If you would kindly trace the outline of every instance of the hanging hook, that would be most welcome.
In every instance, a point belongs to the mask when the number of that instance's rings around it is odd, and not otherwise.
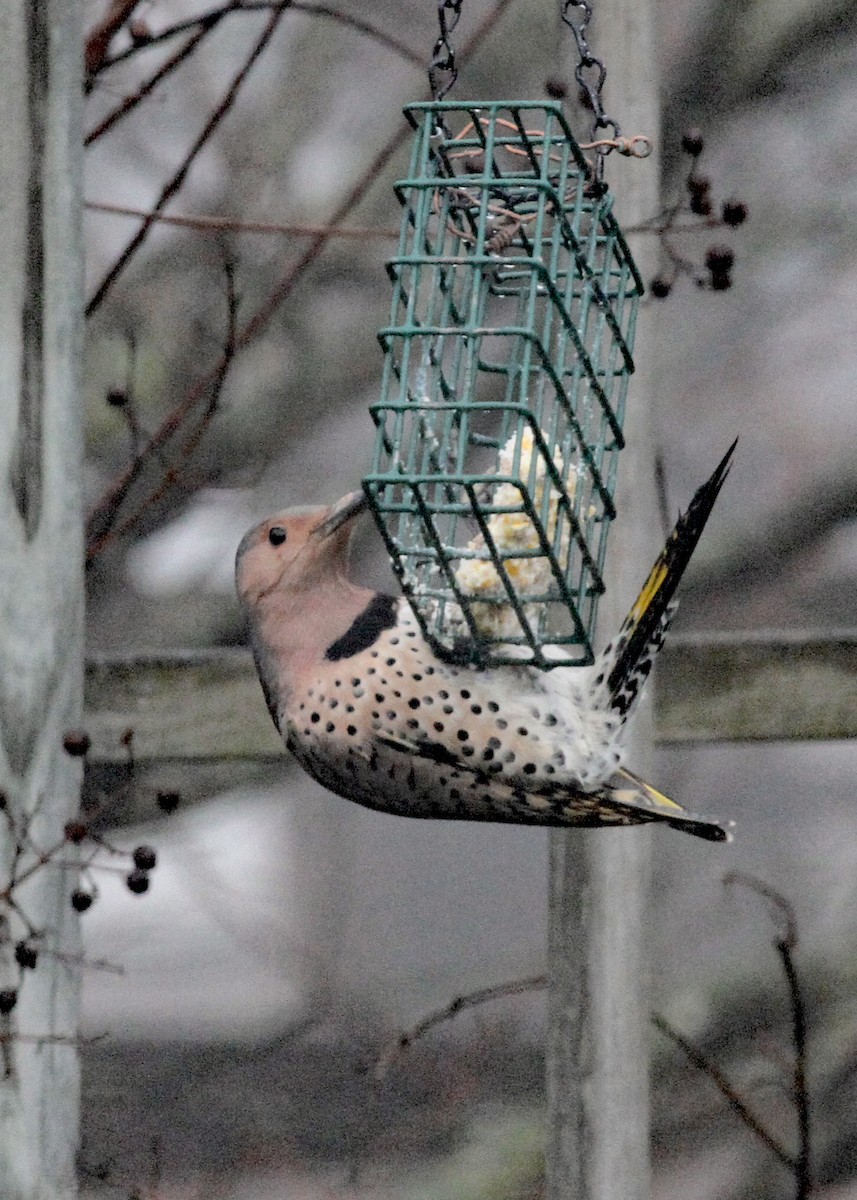
[[[442,101],[457,79],[457,69],[454,52],[450,38],[460,18],[463,0],[441,0],[438,4],[438,20],[440,32],[433,48],[432,58],[428,68],[428,75],[432,98],[436,102]],[[445,74],[449,77],[443,83],[439,78],[439,74]]]
[[[574,74],[586,104],[594,115],[590,139],[596,151],[596,157],[594,173],[596,182],[603,181],[605,156],[614,148],[624,153],[619,144],[622,140],[619,123],[605,114],[602,98],[602,91],[606,76],[606,69],[602,61],[590,51],[586,36],[589,24],[593,14],[592,4],[586,0],[562,0],[561,19],[570,28],[575,39],[578,53],[578,61]],[[598,132],[607,129],[612,130],[613,139],[598,139]],[[574,16],[572,10],[580,10]]]

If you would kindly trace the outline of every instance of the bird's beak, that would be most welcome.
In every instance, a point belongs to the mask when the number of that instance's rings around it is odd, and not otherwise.
[[[355,491],[342,498],[333,508],[329,516],[318,526],[314,532],[323,538],[329,537],[344,525],[356,518],[367,506],[368,502],[363,491]]]

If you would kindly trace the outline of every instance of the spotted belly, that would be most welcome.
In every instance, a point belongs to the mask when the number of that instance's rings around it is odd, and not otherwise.
[[[395,749],[376,747],[367,752],[321,735],[310,737],[292,727],[286,733],[286,744],[304,770],[329,791],[370,809],[413,818],[485,821],[541,826],[592,826],[637,824],[646,817],[638,813],[620,809],[606,788],[560,796],[527,792],[469,768],[422,760]]]

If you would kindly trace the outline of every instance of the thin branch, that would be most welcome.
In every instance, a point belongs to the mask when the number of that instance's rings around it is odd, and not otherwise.
[[[330,5],[312,3],[305,0],[294,0],[292,6],[294,10],[321,17],[344,25],[364,35],[393,52],[422,72],[426,67],[425,56],[417,53],[404,43],[376,24],[356,15],[344,12]],[[270,6],[263,0],[244,0],[242,7],[247,9],[264,8]]]
[[[805,1200],[808,1195],[809,1164],[808,1119],[802,1127],[801,1150],[797,1158],[791,1155],[767,1129],[735,1090],[717,1065],[678,1031],[660,1013],[652,1012],[651,1023],[665,1036],[681,1049],[692,1063],[709,1077],[741,1120],[772,1153],[804,1183],[798,1194],[798,1200]],[[460,1013],[488,1002],[547,988],[548,977],[541,974],[484,988],[456,997],[448,1004],[430,1012],[409,1029],[396,1035],[377,1057],[373,1072],[376,1084],[382,1082],[391,1068],[402,1054],[433,1029],[456,1017]],[[802,1007],[799,1003],[795,1010],[795,1038],[802,1043],[805,1036]]]
[[[779,891],[751,874],[740,872],[731,872],[724,876],[724,885],[736,884],[744,886],[772,902],[784,925],[784,933],[774,941],[774,945],[782,964],[788,988],[792,1018],[792,1031],[794,1054],[792,1098],[798,1116],[799,1150],[793,1164],[797,1185],[797,1200],[806,1200],[811,1190],[810,1170],[811,1160],[809,1093],[807,1088],[806,1055],[807,1030],[805,1009],[793,957],[798,940],[798,926],[793,906]]]
[[[235,218],[206,215],[175,215],[153,212],[149,210],[86,200],[84,207],[91,211],[136,218],[148,218],[161,223],[192,229],[202,232],[235,232],[314,237],[319,236],[363,240],[374,238],[395,241],[399,236],[399,230],[376,227],[351,227],[324,225],[303,225],[248,221]]]
[[[209,24],[216,24],[224,17],[242,9],[241,0],[231,0],[233,1],[198,15],[175,23],[156,33],[151,34],[144,39],[137,41],[103,62],[100,70],[106,70],[117,65],[146,50],[153,48],[183,33],[196,30]]]
[[[139,453],[108,488],[89,514],[89,528],[98,530],[96,537],[91,534],[87,552],[87,562],[91,563],[97,555],[95,545],[111,527],[124,500],[149,458],[171,438],[200,401],[217,376],[218,367],[197,381],[164,420]],[[246,324],[235,336],[235,353],[239,352],[257,336],[293,289],[305,271],[321,253],[331,235],[326,230],[315,235],[302,255],[292,264]],[[409,128],[403,121],[378,153],[332,215],[329,227],[338,228],[375,184],[380,174],[408,136]],[[459,63],[463,64],[478,49],[514,0],[496,0],[495,4],[459,52]]]
[[[400,1055],[434,1028],[452,1019],[464,1011],[492,1001],[543,989],[547,986],[548,980],[545,974],[533,976],[487,987],[456,997],[448,1004],[427,1014],[410,1029],[397,1035],[377,1058],[373,1073],[376,1084],[381,1082]]]
[[[84,139],[84,146],[88,146],[105,134],[121,120],[135,109],[139,103],[149,95],[160,83],[189,58],[216,24],[216,20],[206,23],[202,23],[196,33],[192,35],[174,55],[165,61],[157,71],[133,94],[125,97],[120,104],[109,113]]]
[[[259,333],[282,303],[291,293],[297,281],[323,250],[329,237],[328,233],[319,233],[296,262],[290,268],[253,315],[239,335],[237,347],[241,348]],[[330,225],[335,228],[341,225],[348,215],[364,198],[410,133],[410,127],[403,122],[374,158],[363,174],[332,215]],[[514,0],[496,0],[495,4],[459,52],[458,61],[463,65],[482,44],[483,40]]]
[[[755,892],[772,903],[775,911],[783,923],[783,931],[782,940],[791,951],[797,944],[798,937],[796,916],[792,905],[783,895],[770,885],[750,873],[734,871],[724,874],[723,879],[724,886],[740,885]]]
[[[211,115],[177,171],[163,189],[153,209],[154,213],[160,212],[182,186],[193,163],[233,105],[241,87],[273,36],[287,8],[285,3],[273,12],[262,34],[255,44],[243,65],[233,78],[221,101]],[[87,318],[97,310],[115,281],[122,272],[145,239],[154,221],[154,217],[148,217],[143,223],[104,278],[86,307]]]
[[[86,38],[84,61],[87,75],[91,76],[99,70],[106,57],[110,42],[115,35],[129,19],[139,0],[111,0],[104,17],[95,25]]]
[[[811,1153],[809,1097],[806,1074],[806,1015],[792,954],[792,947],[785,938],[776,941],[776,948],[780,956],[788,986],[792,1013],[793,1040],[795,1051],[793,1101],[797,1110],[799,1137],[799,1148],[795,1168],[797,1186],[797,1200],[806,1200],[811,1191]]]
[[[118,525],[113,524],[89,545],[88,554],[95,556],[103,551],[108,544],[122,536],[138,525],[145,515],[159,503],[180,478],[181,470],[196,450],[207,428],[217,411],[220,397],[225,380],[235,355],[238,300],[235,288],[234,267],[231,261],[227,259],[224,264],[227,299],[227,330],[225,342],[206,408],[196,426],[177,451],[158,483],[138,506]]]
[[[784,1165],[794,1172],[797,1168],[797,1162],[769,1132],[736,1092],[716,1064],[680,1033],[659,1013],[653,1013],[651,1019],[656,1028],[681,1049],[692,1063],[708,1076],[743,1122]]]
[[[425,69],[424,56],[419,55],[406,44],[375,23],[328,5],[292,0],[288,7],[293,10],[325,18],[350,28],[370,38],[421,70]],[[264,11],[282,7],[282,0],[231,0],[233,1],[199,16],[179,22],[149,37],[143,42],[130,46],[103,63],[102,70],[111,67],[146,49],[196,27],[205,21],[218,21],[224,16],[242,12]]]

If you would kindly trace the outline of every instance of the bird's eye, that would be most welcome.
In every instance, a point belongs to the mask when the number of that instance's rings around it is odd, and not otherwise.
[[[269,542],[274,546],[279,546],[286,542],[287,536],[287,532],[285,528],[276,524],[268,531]]]

